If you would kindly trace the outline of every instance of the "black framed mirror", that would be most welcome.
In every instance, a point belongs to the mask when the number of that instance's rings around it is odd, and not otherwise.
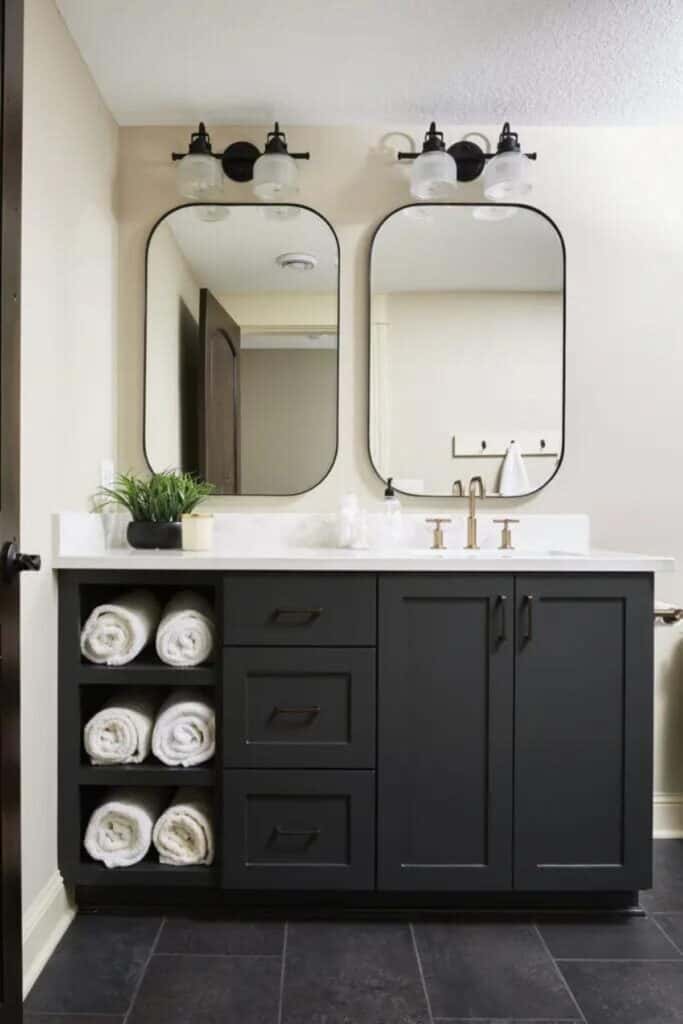
[[[559,229],[544,212],[522,204],[426,203],[402,207],[388,215],[376,229],[371,246],[369,276],[369,453],[374,469],[383,480],[393,476],[396,489],[404,493],[436,497],[466,494],[471,477],[482,476],[487,497],[516,497],[533,493],[548,484],[558,471],[564,455],[565,395],[565,246]]]
[[[297,204],[218,204],[192,203],[169,210],[154,226],[147,241],[145,306],[144,452],[150,470],[180,469],[212,482],[220,495],[297,495],[317,486],[333,468],[338,445],[339,359],[339,243],[330,222],[314,210]]]

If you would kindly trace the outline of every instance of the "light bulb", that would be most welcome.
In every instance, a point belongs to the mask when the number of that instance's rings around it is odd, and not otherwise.
[[[222,190],[223,174],[220,162],[211,155],[189,153],[177,162],[177,185],[180,195],[186,198],[198,200],[205,200],[216,197]]]
[[[253,180],[253,192],[259,199],[269,201],[275,200],[284,201],[298,192],[296,161],[286,153],[266,152],[257,159],[254,165]]]
[[[415,198],[424,200],[448,198],[457,188],[457,166],[454,159],[446,152],[442,150],[431,150],[421,154],[413,162],[410,174],[410,192]]]
[[[488,161],[484,173],[484,193],[487,198],[494,201],[515,201],[524,198],[531,190],[533,186],[533,163],[527,156],[518,151],[508,151],[500,153]]]

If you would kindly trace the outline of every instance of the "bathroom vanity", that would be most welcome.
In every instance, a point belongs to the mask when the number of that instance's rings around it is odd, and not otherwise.
[[[198,887],[267,902],[307,892],[362,903],[445,905],[488,901],[563,903],[633,904],[634,893],[651,885],[653,572],[669,568],[670,560],[592,551],[430,551],[424,525],[425,547],[380,553],[285,545],[259,554],[234,526],[221,535],[235,537],[232,547],[218,553],[99,551],[75,553],[66,541],[55,560],[60,582],[60,867],[83,901],[115,901],[137,889],[141,899],[175,902],[181,889]],[[113,871],[89,860],[81,845],[88,813],[104,787],[120,784],[212,787],[218,852],[214,867],[173,868],[150,861]],[[85,717],[118,685],[193,686],[211,689],[217,706],[216,762],[195,769],[170,769],[158,764],[101,768],[87,765],[80,738]],[[82,663],[79,648],[80,626],[95,603],[130,586],[150,587],[163,597],[180,588],[197,588],[210,597],[216,613],[217,642],[212,663],[191,669],[170,669],[149,654],[120,669]],[[250,516],[220,516],[220,520],[250,521],[251,536],[263,535]],[[521,530],[535,531],[532,521],[561,517],[527,517]]]

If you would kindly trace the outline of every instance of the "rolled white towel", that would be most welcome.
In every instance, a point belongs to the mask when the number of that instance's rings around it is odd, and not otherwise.
[[[109,700],[84,726],[84,747],[93,765],[140,763],[150,754],[152,732],[158,701],[145,694],[129,690]]]
[[[211,791],[189,788],[181,788],[176,793],[170,805],[157,821],[153,830],[153,842],[158,852],[161,863],[177,866],[198,864],[209,865],[213,863],[214,855],[214,837],[212,819]]]
[[[215,753],[215,714],[212,704],[206,699],[200,699],[193,691],[174,690],[162,706],[153,729],[152,742],[152,751],[157,758],[167,765],[188,767],[200,764],[210,759]]]
[[[117,597],[115,601],[97,606],[87,619],[81,634],[81,652],[91,662],[113,666],[126,664],[133,660],[151,640],[160,618],[160,606],[158,600],[150,591],[139,589],[129,591]]]
[[[92,812],[86,831],[83,847],[93,859],[103,862],[107,868],[128,867],[144,859],[150,847],[153,827],[164,805],[164,792],[153,788],[141,787],[137,788],[121,788],[110,791],[105,801]]]
[[[199,665],[208,659],[212,652],[214,643],[214,620],[213,611],[208,600],[198,593],[186,590],[176,594],[165,607],[156,633],[156,649],[161,660],[174,667],[189,667]]]

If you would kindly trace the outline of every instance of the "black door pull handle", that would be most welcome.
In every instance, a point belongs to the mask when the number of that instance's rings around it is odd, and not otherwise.
[[[525,595],[524,600],[524,604],[526,615],[525,627],[523,634],[523,643],[527,644],[531,642],[533,638],[533,619],[534,599],[533,595]]]
[[[499,612],[499,631],[497,637],[497,645],[501,645],[507,641],[507,595],[498,595],[497,604]]]

